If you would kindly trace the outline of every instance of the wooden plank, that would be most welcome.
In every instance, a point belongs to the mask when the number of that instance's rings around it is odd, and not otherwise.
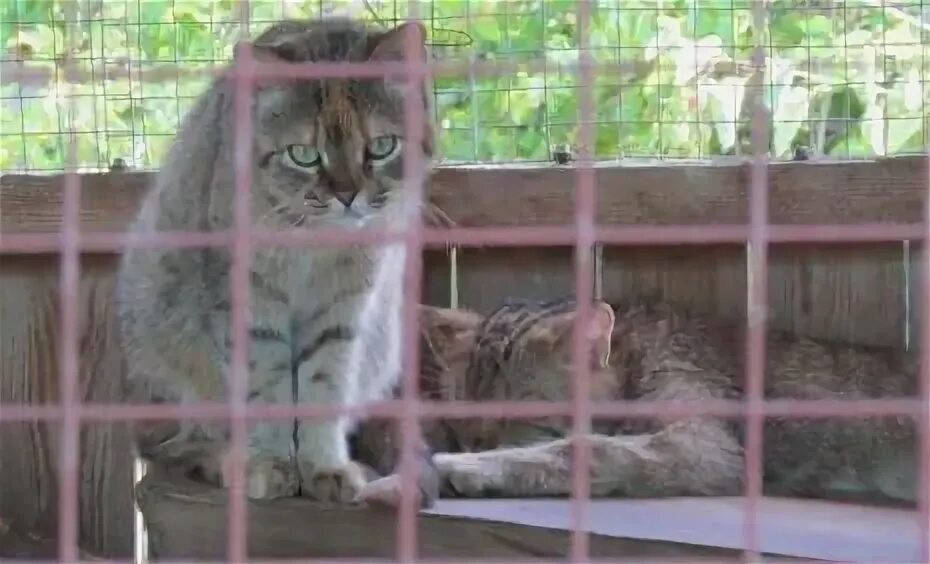
[[[451,283],[450,258],[449,252],[444,249],[430,249],[423,252],[423,267],[424,271],[422,293],[422,301],[427,304],[444,307],[448,307],[449,303]]]
[[[771,326],[807,336],[835,339],[869,345],[904,346],[907,299],[903,243],[886,244],[835,245],[814,247],[797,245],[772,247],[769,285],[769,313]]]
[[[891,222],[902,223],[919,222],[926,185],[926,162],[923,156],[866,161],[773,163],[769,168],[770,221],[781,224]],[[598,189],[597,216],[600,224],[694,224],[715,223],[738,224],[747,222],[748,164],[728,161],[721,164],[703,162],[695,164],[597,164],[595,177]],[[574,169],[563,167],[480,166],[439,168],[428,188],[428,197],[461,226],[480,226],[568,224],[573,220],[573,189],[578,175]],[[0,179],[0,230],[1,234],[55,232],[60,226],[63,176],[3,175]],[[121,231],[132,217],[153,174],[141,171],[82,175],[82,228],[87,231]]]
[[[930,297],[924,295],[922,285],[925,278],[926,266],[925,244],[915,241],[910,241],[907,250],[907,272],[908,276],[906,330],[906,341],[910,349],[919,350],[920,341],[926,341],[923,325],[926,320],[924,315],[926,299]]]
[[[58,558],[57,538],[32,531],[23,531],[17,530],[4,521],[0,519],[0,558],[8,559],[54,561]],[[104,560],[80,549],[77,556],[83,561],[102,561]]]
[[[482,313],[488,313],[500,305],[507,299],[545,299],[574,295],[575,285],[573,266],[573,249],[564,247],[550,248],[470,248],[458,250],[458,291],[460,307],[467,307]]]
[[[5,257],[0,260],[0,375],[0,403],[13,404],[33,403],[44,404],[58,402],[60,317],[57,263],[49,257]],[[81,431],[79,499],[79,533],[82,547],[105,557],[124,558],[132,556],[131,458],[124,426],[95,423],[85,425]],[[0,424],[0,516],[18,529],[46,533],[53,538],[57,522],[57,495],[59,435],[57,426],[40,422]],[[78,302],[80,306],[79,351],[80,399],[85,402],[114,402],[123,366],[112,316],[114,257],[88,257],[83,261]]]
[[[250,501],[247,509],[248,555],[252,559],[295,558],[353,559],[396,558],[397,518],[394,510],[346,506],[321,506],[305,499],[293,498],[270,501]],[[139,499],[152,542],[152,556],[158,560],[218,560],[226,557],[228,493],[173,476],[166,477],[149,474],[140,483]],[[421,513],[417,519],[417,554],[420,559],[494,559],[498,561],[520,561],[543,558],[565,558],[569,553],[570,533],[563,529],[511,523],[498,518],[480,519]],[[711,559],[715,561],[739,559],[741,553],[736,550],[698,545],[590,534],[590,555],[597,558],[630,558],[640,562],[647,558],[684,558],[688,561]],[[504,519],[511,516],[504,510],[496,512]]]
[[[661,556],[667,559],[738,558],[740,549],[746,548],[744,531],[745,499],[740,497],[689,497],[653,499],[599,499],[590,501],[588,524],[592,557],[644,561]],[[920,549],[915,510],[861,506],[819,500],[762,498],[758,506],[759,542],[766,561],[777,560],[778,556],[846,561],[911,561]],[[417,517],[419,558],[517,560],[566,557],[571,523],[571,501],[563,499],[444,499]],[[248,503],[249,557],[256,558],[394,558],[396,517],[392,509],[356,507],[324,507],[303,498]],[[154,556],[159,559],[222,559],[226,548],[226,492],[186,480],[151,473],[140,485],[140,504],[153,539]],[[295,530],[295,521],[305,525]]]
[[[901,346],[904,341],[906,314],[906,292],[903,244],[868,244],[814,246],[806,245],[774,245],[770,252],[769,287],[769,326],[807,336],[850,341],[862,344]],[[625,247],[605,247],[603,257],[603,295],[608,301],[635,297],[661,298],[703,314],[716,315],[732,319],[744,319],[746,310],[746,263],[744,247],[736,245],[635,248]]]
[[[609,302],[638,297],[663,299],[699,313],[734,318],[744,318],[746,307],[745,247],[738,245],[716,245],[693,247],[664,247],[642,248],[605,246],[602,257],[602,297]]]

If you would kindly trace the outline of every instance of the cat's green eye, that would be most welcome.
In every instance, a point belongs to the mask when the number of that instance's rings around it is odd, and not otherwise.
[[[366,149],[367,157],[372,160],[379,161],[384,161],[394,156],[400,145],[398,137],[394,135],[385,135],[373,139],[369,141]]]
[[[319,165],[321,158],[319,151],[311,145],[295,144],[291,144],[286,147],[287,155],[294,164],[300,167],[307,168],[315,167]]]

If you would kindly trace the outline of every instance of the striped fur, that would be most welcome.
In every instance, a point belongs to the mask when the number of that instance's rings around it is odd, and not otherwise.
[[[405,98],[420,99],[427,119],[419,139],[422,175],[428,174],[434,150],[428,85],[411,87],[404,80],[388,79],[316,79],[262,84],[256,89],[253,108],[251,211],[253,226],[277,229],[323,227],[339,229],[398,228],[405,225],[409,197],[403,181]],[[389,396],[401,373],[400,341],[404,246],[394,244],[368,247],[256,248],[251,258],[251,288],[248,402],[349,406]],[[118,277],[118,307],[124,347],[129,363],[125,396],[135,401],[181,402],[222,401],[228,398],[231,343],[230,253],[225,249],[134,249],[125,254]],[[136,234],[168,229],[216,231],[231,227],[236,175],[233,82],[221,77],[204,93],[190,111],[132,228]],[[248,494],[255,499],[301,494],[325,501],[350,501],[365,482],[360,468],[350,459],[346,437],[356,422],[345,417],[258,422],[249,429]],[[333,19],[320,22],[286,21],[272,26],[255,39],[251,49],[258,62],[351,62],[401,60],[407,30],[425,40],[422,26],[408,23],[388,32],[350,20]],[[228,430],[223,423],[183,422],[137,426],[140,454],[153,461],[190,467],[218,484],[225,483]]]
[[[576,310],[576,303],[568,298],[543,302],[513,301],[506,303],[485,317],[470,311],[421,306],[421,368],[419,385],[422,398],[437,401],[494,401],[509,400],[532,401],[558,401],[570,398],[571,338]],[[570,421],[563,418],[507,419],[438,419],[423,420],[423,435],[433,452],[471,452],[497,448],[503,445],[523,444],[565,435],[570,428]],[[606,358],[609,353],[613,314],[608,304],[596,303],[590,336],[594,353],[591,358],[592,398],[607,399],[617,394],[613,374],[606,370]],[[371,466],[377,474],[387,474],[396,464],[394,446],[383,429],[386,422],[367,421],[361,427],[353,442],[358,459]]]
[[[917,485],[917,447],[914,422],[904,418],[787,419],[775,417],[766,420],[763,457],[765,493],[769,495],[788,495],[914,505]],[[615,384],[613,396],[630,400],[697,401],[704,399],[740,399],[743,391],[745,336],[741,324],[700,315],[658,301],[631,301],[615,305],[611,326],[609,372]],[[742,423],[706,417],[656,418],[598,426],[586,437],[591,448],[590,483],[593,496],[740,495],[743,485]],[[476,430],[451,425],[462,435],[461,445],[437,444],[434,458],[445,496],[562,496],[571,494],[573,445],[566,426],[529,427],[538,432],[508,432],[506,423],[493,422]],[[917,393],[916,356],[899,350],[816,340],[771,330],[768,336],[765,394],[772,399],[914,398]],[[471,361],[454,376],[468,382],[464,399],[567,399],[567,388],[551,387],[551,382],[570,380],[567,364],[547,357],[538,363],[539,326],[558,316],[556,306],[510,304],[476,326]],[[525,373],[533,373],[537,395],[521,395],[529,389],[516,384]]]

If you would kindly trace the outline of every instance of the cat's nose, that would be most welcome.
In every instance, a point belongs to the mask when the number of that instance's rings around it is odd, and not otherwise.
[[[348,209],[358,194],[358,190],[351,190],[349,191],[334,191],[333,194],[334,197]]]

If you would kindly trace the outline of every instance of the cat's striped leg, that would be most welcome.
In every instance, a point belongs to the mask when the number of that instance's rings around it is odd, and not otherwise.
[[[297,495],[299,487],[294,440],[294,422],[287,420],[269,420],[250,423],[247,439],[248,460],[246,470],[247,495],[253,499],[267,499]],[[291,361],[291,346],[287,332],[274,329],[272,323],[258,322],[250,329],[251,349],[247,402],[251,403],[288,405],[293,403],[294,394]],[[226,456],[219,462],[224,484],[228,486],[230,467]]]
[[[297,464],[301,482],[301,494],[325,502],[352,502],[366,482],[364,470],[350,459],[348,444],[351,420],[347,414],[299,420],[297,427]],[[357,395],[357,370],[346,366],[351,360],[354,331],[349,326],[336,325],[319,331],[300,349],[296,359],[297,373],[297,399],[299,403],[329,407],[348,405]]]
[[[378,467],[389,468],[394,472],[389,475],[372,480],[362,489],[356,500],[361,503],[398,506],[401,498],[401,481],[399,464],[402,454],[401,422],[396,420],[386,424],[372,425],[369,420],[362,424],[361,435],[371,443],[382,447],[382,452],[378,453]],[[431,508],[439,497],[439,473],[433,461],[432,451],[422,432],[413,437],[415,465],[417,469],[414,495],[420,507]],[[390,439],[390,445],[384,445],[385,439]]]
[[[624,436],[587,435],[591,450],[589,482],[592,496],[651,497],[678,495],[738,495],[741,490],[743,465],[742,451],[736,440],[725,427],[717,422],[681,421],[669,425],[661,431],[653,434]],[[502,448],[475,453],[438,453],[433,456],[442,482],[442,497],[486,497],[562,496],[571,494],[573,450],[571,439],[558,439],[523,447]]]

